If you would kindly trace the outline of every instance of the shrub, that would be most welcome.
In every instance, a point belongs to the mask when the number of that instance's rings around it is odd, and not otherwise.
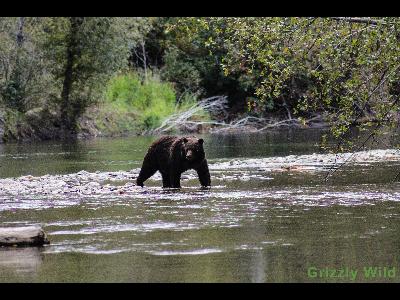
[[[183,94],[177,104],[175,91],[171,83],[167,82],[162,82],[157,74],[153,72],[149,73],[146,79],[134,72],[129,72],[124,74],[120,74],[111,79],[106,88],[105,97],[106,103],[111,105],[110,109],[115,109],[121,112],[133,112],[137,119],[135,120],[137,124],[138,130],[147,130],[157,128],[169,116],[180,111],[184,111],[196,103],[197,100],[195,96],[189,93]],[[208,112],[200,112],[195,119],[208,119]]]

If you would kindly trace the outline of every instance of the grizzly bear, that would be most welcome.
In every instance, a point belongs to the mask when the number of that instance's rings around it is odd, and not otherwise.
[[[144,158],[141,170],[137,179],[137,185],[142,186],[144,182],[158,171],[162,174],[163,188],[181,188],[180,184],[181,174],[187,170],[192,169],[196,170],[201,184],[204,187],[211,186],[211,183],[209,170],[203,147],[204,139],[192,137],[163,136],[152,144]]]

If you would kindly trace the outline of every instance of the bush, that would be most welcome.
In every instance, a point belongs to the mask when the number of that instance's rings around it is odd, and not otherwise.
[[[195,93],[202,93],[201,82],[201,75],[194,62],[193,63],[193,58],[189,57],[175,47],[170,47],[166,52],[164,56],[164,60],[165,64],[161,70],[162,72],[161,74],[163,79],[174,83],[175,88],[179,96],[186,92]]]
[[[111,105],[110,109],[118,110],[120,112],[130,113],[135,116],[136,129],[140,131],[152,129],[159,127],[166,118],[173,114],[187,109],[196,103],[197,99],[193,94],[187,93],[183,95],[177,103],[175,91],[171,83],[161,81],[157,73],[149,73],[146,80],[136,73],[131,72],[118,75],[111,79],[106,88],[105,96],[106,104]],[[196,119],[200,120],[209,119],[208,113],[204,111],[197,115]]]

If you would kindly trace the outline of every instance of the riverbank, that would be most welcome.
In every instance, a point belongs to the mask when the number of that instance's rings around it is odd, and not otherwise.
[[[188,110],[172,115],[164,120],[159,128],[144,127],[138,111],[126,109],[122,109],[109,103],[103,103],[89,107],[78,121],[78,133],[72,137],[83,140],[103,137],[117,137],[156,134],[186,134],[223,133],[231,134],[238,133],[258,132],[286,128],[328,128],[329,124],[324,121],[322,117],[318,116],[306,121],[298,119],[260,118],[243,115],[237,116],[228,120],[219,116],[207,116],[201,106],[197,107],[197,112],[193,107]],[[28,143],[36,141],[59,140],[64,138],[61,131],[60,118],[59,114],[54,110],[46,108],[37,108],[22,114],[9,110],[0,110],[0,143],[17,142]],[[190,116],[190,109],[194,110],[194,114]]]

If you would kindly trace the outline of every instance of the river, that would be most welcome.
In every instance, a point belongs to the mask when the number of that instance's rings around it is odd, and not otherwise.
[[[0,218],[1,226],[16,226],[40,224],[47,233],[51,244],[40,248],[0,248],[0,282],[357,282],[400,282],[400,186],[393,180],[400,169],[400,159],[395,151],[375,152],[365,157],[360,154],[355,155],[356,162],[347,164],[337,170],[326,183],[324,177],[341,159],[334,155],[323,155],[318,145],[322,132],[318,130],[286,130],[259,134],[223,135],[202,135],[211,173],[212,188],[208,190],[200,189],[195,173],[190,171],[182,175],[182,190],[162,190],[158,173],[145,183],[145,188],[135,187],[134,182],[148,147],[157,137],[131,137],[62,143],[52,142],[0,145]],[[364,269],[370,267],[381,268],[382,272],[374,277],[364,275]],[[349,269],[358,270],[358,275],[353,278],[349,275]],[[377,145],[377,149],[387,149],[391,145]]]

